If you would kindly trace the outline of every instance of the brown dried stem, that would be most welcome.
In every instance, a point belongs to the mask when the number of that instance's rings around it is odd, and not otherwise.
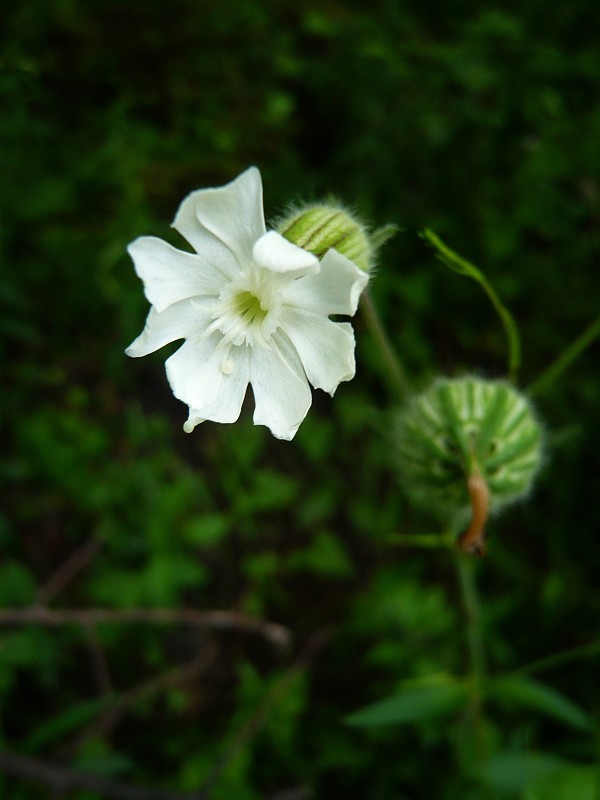
[[[104,609],[100,608],[55,610],[42,607],[29,607],[21,609],[0,609],[0,625],[12,625],[37,624],[54,627],[72,624],[86,627],[101,624],[130,624],[134,623],[177,624],[214,630],[238,630],[262,636],[277,647],[284,648],[290,644],[291,634],[287,628],[279,624],[230,610],[199,611],[194,609],[159,608]]]
[[[113,781],[95,774],[54,765],[45,761],[8,750],[0,750],[0,770],[6,774],[21,777],[28,780],[44,784],[54,789],[56,793],[66,792],[75,789],[84,789],[114,800],[208,800],[204,794],[184,794],[158,788],[145,787]]]
[[[217,653],[216,647],[210,644],[202,648],[192,661],[178,666],[160,674],[141,684],[135,686],[121,695],[114,698],[108,708],[98,718],[94,720],[82,730],[74,741],[70,744],[60,753],[65,754],[77,751],[80,746],[91,737],[97,735],[107,735],[118,723],[121,717],[133,706],[139,701],[168,688],[188,683],[205,671],[214,663]]]
[[[202,791],[209,793],[217,781],[221,773],[237,754],[247,741],[251,740],[261,728],[272,709],[286,692],[295,679],[308,668],[318,653],[330,640],[333,634],[333,629],[326,627],[315,632],[308,640],[291,666],[272,687],[267,693],[253,715],[237,732],[230,743],[201,786]]]
[[[42,587],[37,591],[36,604],[40,606],[45,606],[71,582],[82,569],[84,569],[97,554],[102,547],[102,543],[93,537],[72,553],[70,557],[56,570]]]
[[[479,473],[474,473],[468,477],[467,485],[471,502],[472,512],[471,522],[467,530],[459,537],[458,544],[460,549],[464,552],[482,557],[486,555],[486,550],[484,538],[485,534],[485,526],[489,512],[490,493],[486,481]]]

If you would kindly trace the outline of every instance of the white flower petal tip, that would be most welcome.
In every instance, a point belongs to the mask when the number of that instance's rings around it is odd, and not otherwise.
[[[281,273],[318,268],[319,262],[316,256],[290,242],[275,231],[269,231],[258,239],[254,245],[252,253],[254,261],[258,266],[273,272]]]
[[[190,415],[190,416],[183,426],[184,433],[192,433],[197,426],[202,423],[206,421],[206,420],[200,417],[194,415]]]
[[[222,187],[197,190],[189,194],[180,205],[172,225],[193,247],[199,253],[211,247],[224,245],[240,264],[251,255],[252,247],[255,241],[266,232],[262,201],[262,183],[259,170],[255,167],[251,167],[234,180]]]
[[[321,268],[330,270],[336,272],[340,281],[344,280],[346,284],[350,284],[349,291],[349,313],[353,316],[357,310],[360,297],[369,282],[369,274],[358,267],[349,259],[335,250],[331,249],[326,254],[321,263]]]
[[[267,426],[277,439],[292,440],[312,403],[311,385],[333,394],[339,384],[354,376],[354,337],[350,323],[334,321],[332,315],[353,316],[369,276],[343,255],[331,249],[322,257],[298,246],[274,231],[266,232],[262,202],[262,185],[259,171],[253,167],[224,187],[194,191],[180,205],[173,225],[197,252],[185,253],[154,237],[144,236],[135,240],[128,248],[151,305],[143,332],[126,349],[127,356],[142,357],[180,339],[184,342],[166,361],[167,377],[175,396],[189,407],[189,416],[183,427],[188,434],[205,420],[231,424],[238,419],[250,384],[255,402],[254,424]]]
[[[172,304],[191,297],[209,296],[219,290],[221,271],[230,267],[231,253],[221,244],[220,252],[213,247],[210,256],[210,263],[221,268],[206,269],[199,255],[178,250],[159,238],[148,236],[139,237],[126,248],[134,263],[135,272],[143,280],[146,297],[158,312],[162,312]]]

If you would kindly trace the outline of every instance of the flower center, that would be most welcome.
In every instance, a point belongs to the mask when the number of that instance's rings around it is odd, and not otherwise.
[[[239,279],[224,287],[220,293],[212,314],[214,321],[209,328],[210,333],[218,329],[223,335],[222,345],[226,347],[230,345],[269,346],[269,340],[279,325],[281,302],[281,296],[279,276],[268,273],[264,270],[259,270],[254,267],[241,275]]]
[[[241,321],[248,326],[260,325],[264,320],[269,312],[269,309],[263,306],[259,297],[247,290],[241,290],[232,298],[231,305],[231,310],[239,315]]]

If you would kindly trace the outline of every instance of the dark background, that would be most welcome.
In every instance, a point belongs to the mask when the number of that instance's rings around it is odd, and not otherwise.
[[[181,432],[187,411],[170,393],[162,366],[165,352],[133,362],[122,352],[143,326],[147,305],[124,248],[137,235],[153,234],[181,244],[169,226],[179,202],[190,190],[227,183],[252,163],[262,170],[267,218],[275,218],[290,203],[334,194],[375,225],[393,222],[403,229],[382,251],[372,290],[398,354],[419,386],[436,373],[502,376],[506,361],[504,332],[479,287],[443,268],[416,234],[427,225],[484,270],[518,321],[525,351],[519,383],[525,388],[597,316],[600,239],[600,17],[593,0],[483,4],[460,2],[253,2],[9,0],[3,4],[0,98],[1,175],[0,306],[1,411],[0,604],[8,609],[46,603],[55,608],[230,608],[289,626],[294,641],[282,652],[262,633],[207,630],[183,624],[3,625],[0,631],[0,748],[128,784],[191,792],[204,788],[211,800],[484,798],[508,795],[528,799],[596,798],[588,770],[597,755],[597,735],[503,702],[489,707],[486,725],[495,768],[479,776],[476,755],[459,714],[411,725],[358,729],[343,724],[344,715],[398,690],[401,681],[437,673],[465,674],[465,622],[451,555],[390,546],[389,534],[435,530],[400,495],[385,433],[392,402],[363,319],[356,318],[358,376],[331,400],[320,393],[293,443],[280,442],[252,424],[250,407],[235,426],[202,425],[191,437]],[[547,429],[547,462],[531,498],[490,523],[490,556],[478,569],[489,671],[497,675],[554,653],[585,648],[551,664],[537,676],[598,718],[599,404],[597,342],[536,400]],[[538,788],[531,770],[508,788],[504,776],[517,770],[511,754],[535,753],[538,773],[553,757],[582,766],[569,772],[574,789]],[[0,778],[0,794],[8,800],[95,800],[107,793],[55,789],[14,774]],[[74,573],[55,572],[68,561]]]

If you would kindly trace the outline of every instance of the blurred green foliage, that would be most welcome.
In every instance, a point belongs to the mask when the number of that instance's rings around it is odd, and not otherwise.
[[[595,499],[600,460],[597,342],[537,401],[548,427],[549,461],[531,500],[491,523],[490,558],[478,568],[490,678],[489,707],[475,742],[464,700],[466,624],[451,556],[389,545],[388,534],[425,532],[432,523],[405,504],[388,463],[387,396],[376,349],[358,319],[358,374],[332,401],[316,393],[314,407],[291,445],[252,427],[248,410],[234,427],[204,425],[189,437],[180,432],[186,410],[169,394],[161,353],[134,363],[122,351],[140,330],[148,307],[124,249],[139,234],[154,234],[180,244],[168,226],[181,198],[192,189],[223,184],[254,162],[262,169],[268,215],[274,217],[293,201],[337,195],[376,225],[393,221],[403,230],[382,252],[372,291],[397,350],[418,381],[437,372],[501,375],[505,368],[504,332],[478,287],[444,270],[416,234],[427,225],[485,272],[518,322],[523,342],[522,386],[533,380],[598,313],[597,267],[600,254],[600,20],[593,0],[548,6],[536,0],[498,4],[265,0],[261,2],[66,0],[5,0],[0,65],[0,271],[1,452],[0,605],[15,609],[48,600],[54,608],[192,607],[234,609],[288,625],[295,638],[285,653],[263,637],[239,630],[207,631],[181,625],[3,626],[0,630],[0,747],[133,784],[199,793],[216,800],[307,798],[589,800],[598,796],[597,754],[600,515]],[[13,775],[0,776],[0,795],[10,800],[58,797],[50,788]],[[93,555],[62,584],[50,578],[90,541]],[[59,795],[70,800],[95,800],[102,795],[76,789]],[[378,704],[397,724],[374,725]]]

